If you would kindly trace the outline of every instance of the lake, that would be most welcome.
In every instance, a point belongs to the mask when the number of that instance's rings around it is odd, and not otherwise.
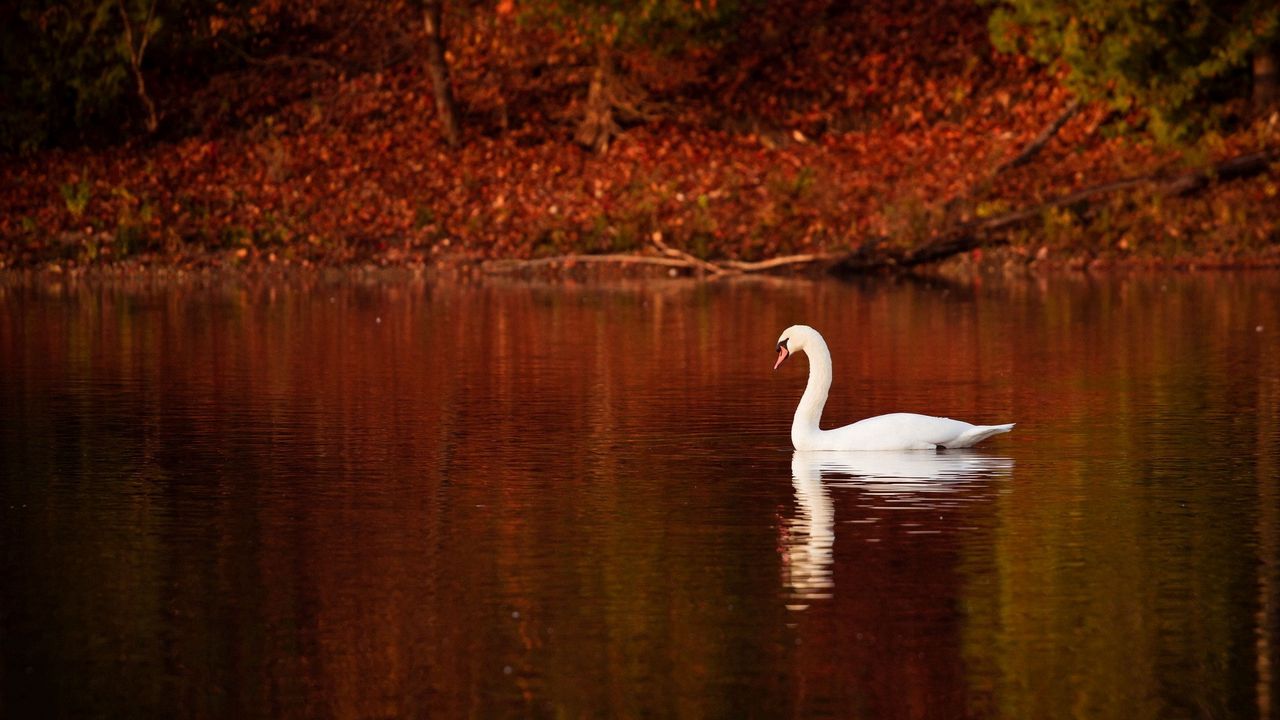
[[[406,717],[1277,718],[1280,708],[1280,273],[1051,278],[966,284],[919,281],[636,282],[600,285],[295,278],[0,283],[0,715],[9,718]],[[777,335],[794,322],[816,326],[831,345],[835,377],[824,426],[900,410],[1018,426],[972,449],[901,453],[792,453],[788,428],[808,371],[805,357],[772,370]]]

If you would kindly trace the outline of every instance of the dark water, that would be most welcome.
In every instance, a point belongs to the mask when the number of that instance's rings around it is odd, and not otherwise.
[[[1258,274],[1059,281],[965,288],[911,284],[660,284],[605,288],[298,282],[0,286],[0,717],[454,717],[1277,718],[1280,708],[1280,276]],[[804,382],[804,360],[770,372],[777,333],[799,321],[825,332],[836,362],[827,425],[894,410],[1020,425],[971,451],[792,456],[789,419]]]

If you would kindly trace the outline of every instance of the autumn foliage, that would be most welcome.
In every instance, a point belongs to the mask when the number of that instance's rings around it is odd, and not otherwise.
[[[875,237],[910,246],[956,223],[997,214],[1110,180],[1185,167],[1278,143],[1277,119],[1244,116],[1179,151],[1155,144],[1107,104],[1085,104],[1025,166],[1001,168],[1073,102],[1060,69],[993,49],[988,32],[990,7],[967,1],[838,3],[819,0],[750,4],[736,8],[733,27],[672,47],[634,43],[616,49],[617,79],[638,109],[601,154],[574,141],[599,53],[599,37],[578,24],[550,20],[514,2],[446,7],[447,56],[460,115],[461,143],[452,148],[441,138],[417,5],[265,0],[241,10],[206,16],[199,35],[211,56],[204,77],[177,62],[173,47],[156,49],[171,65],[145,68],[160,122],[157,133],[126,132],[115,142],[64,142],[61,147],[0,158],[0,262],[9,267],[77,267],[119,260],[207,265],[252,262],[422,265],[490,258],[647,251],[654,237],[700,258],[756,259],[796,252],[839,252]],[[1160,202],[1135,189],[1091,208],[1056,208],[1030,227],[1006,234],[1010,258],[1122,259],[1129,257],[1264,262],[1280,258],[1280,173],[1274,169],[1246,182],[1223,184],[1191,197]]]

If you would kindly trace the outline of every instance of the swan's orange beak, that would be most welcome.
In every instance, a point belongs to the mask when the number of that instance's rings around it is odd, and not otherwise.
[[[789,352],[786,346],[781,343],[779,343],[777,347],[778,354],[777,359],[773,368],[775,370],[784,362],[789,355]]]

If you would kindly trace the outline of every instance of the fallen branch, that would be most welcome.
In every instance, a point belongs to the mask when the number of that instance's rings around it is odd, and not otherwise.
[[[732,271],[723,266],[704,260],[686,252],[668,246],[662,239],[660,232],[655,232],[651,237],[653,244],[664,256],[684,261],[690,266],[715,275],[723,274]]]
[[[911,248],[894,245],[888,238],[873,238],[832,263],[828,269],[838,275],[856,274],[889,269],[906,269],[939,261],[970,250],[1006,244],[1007,239],[991,237],[993,233],[1015,227],[1041,217],[1046,210],[1092,204],[1099,197],[1120,191],[1155,184],[1155,194],[1162,196],[1184,196],[1202,189],[1214,182],[1241,179],[1260,174],[1280,159],[1280,148],[1269,148],[1219,162],[1206,169],[1188,172],[1171,178],[1156,173],[1105,183],[1064,195],[1041,204],[995,217],[958,224],[931,240]]]
[[[1248,178],[1265,172],[1272,164],[1280,160],[1280,148],[1271,148],[1236,157],[1219,163],[1208,171],[1189,173],[1167,182],[1162,186],[1161,193],[1170,196],[1182,196],[1198,191],[1213,182]]]
[[[746,273],[761,272],[789,266],[834,262],[839,256],[827,254],[801,254],[799,255],[783,256],[761,261],[752,262],[728,260],[722,263],[727,267]]]
[[[649,265],[701,273],[713,279],[725,276],[767,272],[787,267],[805,266],[839,275],[852,275],[878,271],[908,269],[940,261],[967,251],[1006,244],[1007,240],[994,234],[1039,218],[1049,209],[1087,205],[1103,195],[1155,183],[1157,196],[1181,196],[1200,190],[1213,182],[1245,178],[1262,173],[1280,159],[1280,148],[1271,148],[1229,159],[1204,170],[1193,171],[1169,178],[1158,173],[1105,183],[1061,196],[1040,204],[991,218],[970,221],[956,225],[928,241],[912,247],[899,246],[883,236],[869,240],[844,255],[822,254],[799,254],[752,262],[731,260],[716,262],[702,259],[666,244],[657,232],[651,238],[653,247],[660,255],[630,254],[571,254],[528,260],[488,260],[481,266],[486,273],[503,274],[556,266],[569,267],[579,264]]]
[[[701,259],[688,253],[666,246],[659,239],[654,245],[665,254],[659,256],[636,254],[570,254],[526,260],[514,259],[484,261],[481,267],[484,272],[492,274],[511,274],[544,268],[569,267],[579,264],[649,265],[700,273],[712,279],[729,276],[768,272],[791,266],[814,265],[822,269],[842,256],[826,254],[806,254],[777,257],[761,261],[746,261],[726,260],[718,263]]]
[[[525,260],[517,259],[484,261],[481,266],[483,271],[493,274],[508,274],[536,268],[561,266],[570,267],[576,264],[630,264],[653,265],[682,269],[688,269],[692,266],[686,261],[672,258],[650,256],[634,254],[615,254],[572,254]]]

